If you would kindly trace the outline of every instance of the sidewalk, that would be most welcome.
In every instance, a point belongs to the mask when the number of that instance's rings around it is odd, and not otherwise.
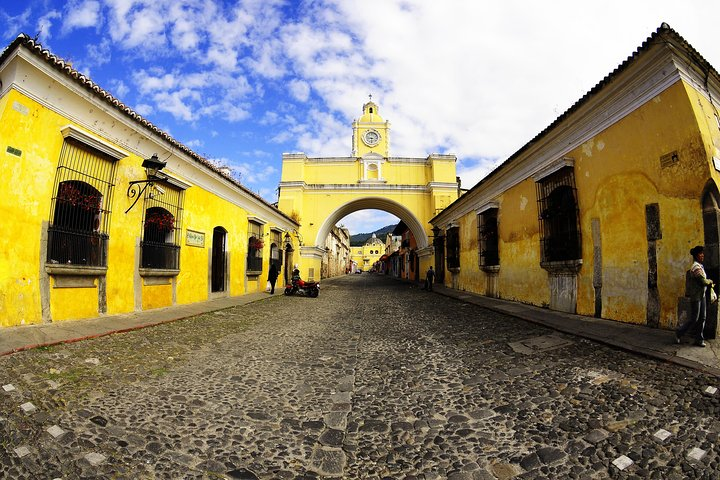
[[[548,327],[561,332],[585,338],[618,348],[687,367],[720,377],[720,340],[707,341],[707,348],[694,347],[689,338],[685,338],[682,345],[675,345],[672,331],[565,313],[455,290],[436,284],[433,292]],[[0,329],[0,356],[38,347],[72,342],[140,329],[214,311],[247,304],[270,297],[269,293],[261,292],[235,297],[215,299],[205,302],[126,314],[109,315],[93,319],[14,327]],[[282,289],[276,289],[275,295],[282,295]]]
[[[618,348],[687,367],[720,377],[720,339],[706,341],[706,348],[700,348],[692,345],[692,340],[686,336],[681,345],[674,344],[674,331],[651,328],[641,325],[628,324],[615,321],[559,312],[524,304],[486,297],[481,295],[456,290],[435,284],[432,289],[439,294],[551,328],[561,332],[585,338]]]
[[[64,343],[70,343],[117,333],[126,332],[162,324],[193,316],[246,304],[270,297],[270,293],[260,292],[234,297],[227,297],[186,305],[180,305],[159,309],[115,315],[107,315],[92,319],[68,321],[4,328],[0,329],[0,356],[34,348]],[[282,295],[283,288],[276,288],[275,296]]]

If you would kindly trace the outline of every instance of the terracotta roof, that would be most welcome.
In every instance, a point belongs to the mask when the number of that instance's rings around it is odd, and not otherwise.
[[[43,47],[40,43],[26,34],[22,33],[0,54],[0,66],[11,55],[14,50],[20,46],[24,47],[98,98],[117,110],[153,134],[160,137],[169,143],[175,148],[185,153],[198,163],[227,180],[257,200],[272,208],[289,220],[296,224],[298,224],[275,206],[253,192],[236,180],[226,175],[216,166],[153,124],[94,82],[88,77],[73,68],[70,63],[64,60]]]
[[[650,49],[653,44],[664,42],[664,37],[668,36],[682,46],[695,62],[704,68],[711,75],[720,80],[720,76],[710,63],[681,36],[666,23],[662,23],[660,27],[638,47],[636,51],[615,69],[606,76],[569,108],[544,129],[471,188],[462,196],[450,205],[446,209],[463,200],[469,192],[474,191],[491,178],[500,173],[500,171],[521,155],[587,102],[590,98],[599,92],[632,64],[641,54]],[[431,224],[443,212],[441,212],[430,220]]]

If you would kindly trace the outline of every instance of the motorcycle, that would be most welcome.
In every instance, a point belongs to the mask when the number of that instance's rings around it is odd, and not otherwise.
[[[319,293],[320,283],[318,282],[306,282],[302,280],[299,280],[287,285],[285,289],[284,294],[289,296],[297,293],[297,294],[313,298],[318,297]]]

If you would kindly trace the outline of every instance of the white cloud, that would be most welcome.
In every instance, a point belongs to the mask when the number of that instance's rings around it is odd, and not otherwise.
[[[204,141],[200,139],[192,139],[187,141],[183,142],[185,145],[192,149],[196,149],[201,147],[204,146]]]
[[[135,106],[134,110],[139,114],[144,117],[148,117],[150,115],[155,111],[153,107],[153,106],[144,103],[140,103]]]
[[[360,210],[348,215],[337,222],[337,225],[342,225],[350,230],[350,234],[369,233],[389,225],[393,225],[399,223],[399,219],[395,216],[386,212],[378,210]]]
[[[306,102],[309,98],[310,94],[310,87],[308,83],[302,80],[295,79],[290,81],[288,86],[290,94],[297,100],[302,102]]]
[[[86,0],[81,2],[71,2],[67,4],[63,18],[62,34],[66,34],[76,29],[81,28],[95,27],[99,24],[100,10],[100,4],[95,0]]]
[[[36,28],[39,40],[45,44],[47,44],[50,38],[52,37],[51,32],[53,26],[56,19],[63,18],[60,12],[56,10],[51,10],[44,15],[38,19]]]

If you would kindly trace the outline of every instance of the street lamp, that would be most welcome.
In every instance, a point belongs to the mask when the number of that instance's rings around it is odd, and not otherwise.
[[[166,162],[159,160],[157,154],[153,154],[151,157],[143,160],[142,165],[146,172],[146,179],[142,180],[130,181],[127,193],[127,195],[130,199],[136,197],[133,203],[124,213],[128,213],[136,204],[148,186],[154,186],[154,182],[167,179],[167,175],[160,172],[166,165]],[[141,190],[139,188],[139,184],[144,184]]]

